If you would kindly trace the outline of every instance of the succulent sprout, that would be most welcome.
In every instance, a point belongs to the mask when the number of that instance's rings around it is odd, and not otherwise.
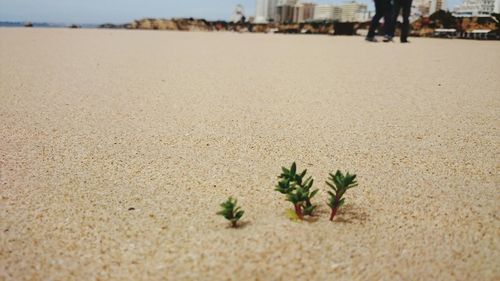
[[[303,215],[312,215],[316,205],[311,204],[311,198],[315,196],[318,191],[317,189],[312,191],[311,190],[314,181],[311,177],[305,178],[307,170],[302,171],[301,173],[297,173],[297,167],[295,161],[289,169],[282,167],[282,173],[278,177],[280,180],[276,186],[275,190],[286,195],[286,200],[290,202],[294,205],[295,213],[299,219],[303,219]]]
[[[237,223],[241,218],[243,216],[244,212],[241,208],[242,207],[237,207],[237,200],[232,198],[233,197],[229,197],[226,201],[221,204],[220,205],[222,209],[218,212],[217,213],[217,214],[222,216],[231,222],[231,226],[233,227],[237,227]]]
[[[334,191],[327,191],[330,196],[329,200],[327,204],[331,209],[330,221],[332,221],[336,214],[338,209],[344,204],[345,200],[343,196],[348,189],[355,187],[358,185],[356,181],[356,174],[351,175],[348,171],[345,176],[341,171],[337,170],[335,174],[329,173],[330,176],[326,182],[326,184]]]

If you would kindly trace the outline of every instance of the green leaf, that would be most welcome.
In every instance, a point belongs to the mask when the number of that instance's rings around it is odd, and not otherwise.
[[[290,192],[292,188],[291,189],[289,180],[285,179],[285,180],[280,181],[276,187],[275,190],[280,192],[284,194],[286,194]]]
[[[314,197],[317,193],[319,190],[317,189],[313,191],[312,191],[309,197],[310,198]]]
[[[300,175],[301,179],[302,178],[306,175],[307,171],[307,169],[305,169]]]
[[[331,208],[334,208],[335,207],[334,200],[335,199],[331,198],[327,201],[327,205]]]
[[[311,178],[308,179],[310,179],[307,185],[307,190],[309,190],[312,186],[314,182],[315,181]]]
[[[327,182],[325,183],[335,191],[337,191],[337,190],[336,186],[335,186],[329,182]]]
[[[238,211],[237,213],[236,211],[235,218],[238,220],[243,216],[244,212],[245,211]]]
[[[302,177],[301,177],[298,175],[296,175],[294,179],[294,180],[298,185],[302,185]]]
[[[287,198],[286,200],[291,202],[294,203],[298,202],[297,195],[293,193],[289,193],[288,195],[287,193]]]
[[[289,170],[284,167],[282,167],[282,169],[283,173],[287,175],[290,174],[290,170]]]
[[[338,206],[339,208],[344,205],[345,199],[346,198],[344,198],[340,200],[338,204]]]
[[[303,209],[303,214],[306,215],[312,215],[314,210],[317,206],[315,205],[311,205],[309,206],[304,206]]]

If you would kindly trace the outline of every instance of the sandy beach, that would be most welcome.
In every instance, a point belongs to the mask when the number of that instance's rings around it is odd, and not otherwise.
[[[500,145],[500,42],[411,38],[412,44],[370,44],[357,37],[105,30],[32,29],[0,29],[0,280],[299,280],[500,280]],[[274,190],[281,167],[295,162],[313,176],[320,193],[312,200],[320,205],[316,222],[291,222],[284,213],[293,206]],[[347,204],[330,223],[325,181],[337,169],[357,173],[360,185],[346,193]],[[216,213],[227,196],[236,196],[245,211],[242,228],[233,229]]]

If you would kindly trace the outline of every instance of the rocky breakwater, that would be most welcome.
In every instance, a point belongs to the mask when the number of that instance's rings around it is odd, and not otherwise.
[[[190,31],[214,31],[214,26],[210,23],[205,20],[201,19],[140,19],[142,20],[137,20],[125,26],[126,28],[131,29],[136,29],[159,30],[167,30]]]

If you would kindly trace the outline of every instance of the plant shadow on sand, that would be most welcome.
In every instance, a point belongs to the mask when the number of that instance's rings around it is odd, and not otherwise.
[[[367,213],[358,208],[351,204],[347,204],[340,208],[339,210],[333,221],[333,222],[355,224],[363,224],[367,221],[368,217],[369,217]],[[306,219],[309,222],[313,222],[317,221],[319,217],[329,217],[330,213],[331,212],[329,208],[322,206],[318,206],[313,217]]]
[[[247,227],[247,226],[251,224],[251,222],[246,220],[244,221],[242,221],[238,222],[237,226],[235,227],[230,226],[232,225],[229,225],[225,228],[230,229],[243,229]]]
[[[361,209],[351,204],[347,204],[340,209],[338,215],[334,218],[333,222],[345,223],[356,224],[364,224],[368,219],[369,215]]]

